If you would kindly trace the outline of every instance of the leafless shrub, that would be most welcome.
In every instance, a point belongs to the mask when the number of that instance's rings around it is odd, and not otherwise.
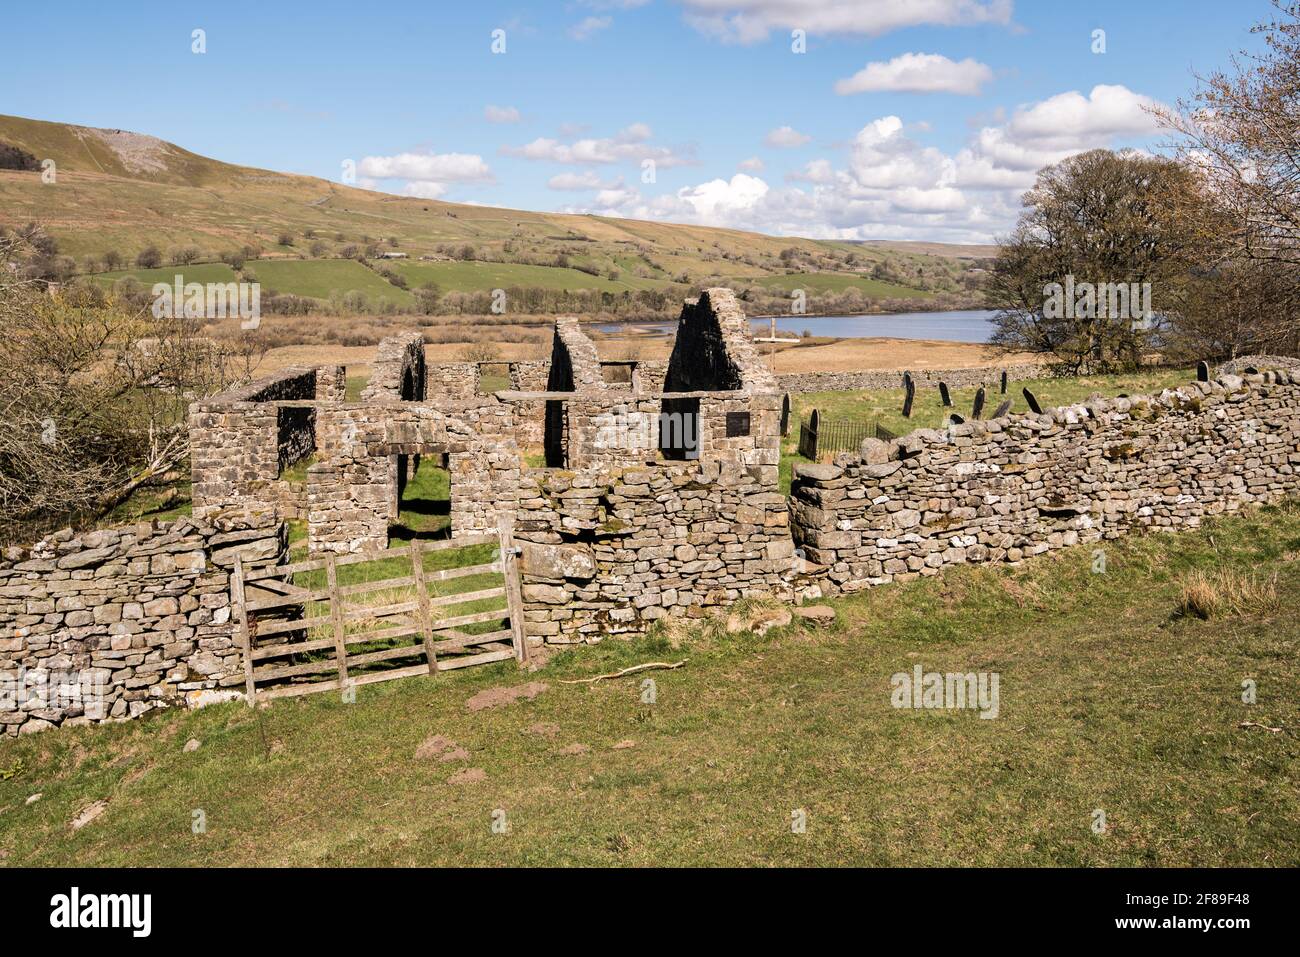
[[[21,254],[17,238],[0,239],[0,320],[7,331],[0,349],[0,539],[15,540],[68,523],[90,521],[109,511],[138,488],[157,482],[187,459],[186,409],[189,401],[213,393],[250,376],[260,357],[260,346],[248,338],[221,343],[200,335],[192,320],[155,319],[148,310],[127,306],[92,286],[73,286],[51,294],[38,282],[24,280],[6,265]]]

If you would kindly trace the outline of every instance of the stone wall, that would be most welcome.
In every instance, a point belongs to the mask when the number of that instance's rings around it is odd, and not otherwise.
[[[776,376],[777,388],[784,393],[897,389],[903,389],[902,370],[865,370],[861,371],[791,373]],[[912,370],[911,374],[917,386],[937,388],[940,381],[955,389],[985,385],[997,385],[1004,369],[1010,381],[1044,378],[1052,375],[1049,366],[1036,364],[1017,364],[1005,366],[941,370]]]
[[[608,635],[638,632],[664,616],[699,616],[744,597],[760,595],[792,596],[793,553],[786,498],[739,466],[714,463],[701,465],[676,464],[615,470],[603,475],[553,470],[525,470],[521,476],[515,535],[520,545],[527,635],[533,643],[595,642]]]
[[[544,445],[545,431],[546,403],[541,400],[523,400],[515,404],[516,440],[522,450],[542,449]],[[521,392],[545,391],[549,375],[550,360],[522,360],[509,363],[509,373],[512,389]]]
[[[361,394],[362,401],[390,402],[397,401],[424,401],[426,396],[426,369],[423,334],[417,332],[407,332],[383,339],[378,345],[375,358],[372,362],[370,376]]]
[[[668,367],[668,360],[651,360],[647,359],[637,361],[633,374],[633,390],[639,392],[655,393],[663,391]]]
[[[242,657],[231,620],[229,577],[237,552],[247,565],[281,562],[286,550],[285,526],[271,513],[222,513],[203,519],[189,518],[81,533],[59,532],[29,548],[6,548],[0,559],[0,726],[7,734],[26,733],[61,724],[77,724],[136,717],[149,710],[220,695],[222,689],[243,689]]]
[[[347,405],[318,409],[318,459],[307,471],[307,511],[309,552],[351,552],[381,550],[387,546],[389,525],[397,518],[399,497],[398,465],[402,457],[446,455],[450,477],[452,537],[497,529],[498,510],[514,508],[520,464],[511,406],[494,400],[485,405],[467,399],[459,408],[418,403],[387,405]]]
[[[704,291],[699,299],[686,301],[680,317],[663,387],[664,392],[735,390],[774,393],[778,391],[774,377],[755,349],[748,321],[731,289],[716,287]]]
[[[473,362],[455,362],[451,363],[431,363],[427,365],[427,395],[437,398],[441,397],[462,399],[474,396],[478,393],[479,373],[478,364]]]
[[[1227,376],[1149,397],[1092,400],[1086,404],[954,426],[942,431],[920,430],[889,443],[868,439],[859,453],[839,456],[833,465],[798,464],[791,492],[792,533],[830,592],[937,573],[945,565],[984,562],[1013,562],[1060,547],[1112,538],[1134,529],[1195,527],[1207,516],[1296,493],[1300,478],[1300,374],[1281,372],[1242,378]]]
[[[193,512],[199,516],[231,508],[257,508],[283,503],[291,507],[297,500],[294,489],[280,480],[281,471],[315,450],[316,402],[340,400],[345,393],[345,374],[342,367],[290,368],[190,405],[188,423],[191,457]],[[301,406],[278,405],[277,403],[302,402]]]

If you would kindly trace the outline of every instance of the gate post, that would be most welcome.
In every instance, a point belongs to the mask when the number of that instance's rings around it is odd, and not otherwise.
[[[528,662],[529,654],[523,624],[523,605],[516,550],[513,537],[514,516],[502,511],[498,516],[499,545],[508,606],[514,651],[518,663],[521,667]]]

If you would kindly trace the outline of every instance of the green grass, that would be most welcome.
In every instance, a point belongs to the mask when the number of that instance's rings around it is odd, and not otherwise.
[[[1300,863],[1300,698],[1300,642],[1292,623],[1300,614],[1300,507],[1293,505],[1215,521],[1199,532],[1134,537],[1107,543],[1108,572],[1093,575],[1091,545],[1011,568],[967,568],[838,600],[839,621],[827,632],[788,627],[759,638],[700,628],[675,648],[665,633],[631,642],[611,641],[562,655],[536,676],[522,675],[509,663],[359,688],[353,705],[330,693],[277,702],[257,712],[238,704],[153,715],[143,720],[0,741],[0,859],[9,866],[324,865],[870,865],[1295,866]],[[994,671],[1000,675],[1001,717],[983,721],[970,712],[896,710],[890,706],[890,676],[918,665],[937,671]],[[1245,575],[1277,571],[1278,605],[1206,622],[1173,616],[1184,575],[1211,567]],[[642,704],[638,678],[570,686],[559,682],[647,661],[684,659],[685,668],[656,673],[657,703]],[[536,699],[471,713],[464,703],[478,691],[527,680],[549,684]],[[456,741],[469,757],[452,763],[414,758],[419,743],[435,733]],[[102,817],[75,833],[68,822],[97,799],[108,802]],[[485,781],[453,785],[447,778],[464,767],[482,768]],[[790,833],[794,809],[807,811],[807,833]],[[504,810],[510,832],[496,835],[490,825],[495,810]],[[1257,704],[1241,703],[1246,678],[1258,683]],[[206,812],[207,832],[191,833],[193,810]],[[1106,812],[1106,834],[1090,829],[1097,808]],[[558,727],[553,738],[529,730],[540,722]],[[560,753],[575,741],[591,747],[589,754]],[[202,743],[194,753],[181,752],[190,737]]]
[[[104,285],[110,285],[124,278],[132,278],[144,285],[151,287],[156,283],[174,284],[176,275],[181,275],[184,283],[227,283],[237,281],[238,277],[230,266],[223,263],[203,263],[199,264],[167,266],[150,269],[132,269],[101,273],[91,277],[94,282]]]
[[[261,260],[247,264],[246,269],[255,275],[264,293],[275,292],[320,299],[327,299],[353,291],[360,291],[372,303],[383,300],[401,305],[410,305],[414,300],[410,293],[394,286],[377,274],[356,261],[344,259],[325,260]]]
[[[96,523],[97,527],[108,527],[145,520],[167,521],[191,514],[191,482],[186,479],[170,485],[140,488]]]
[[[358,375],[346,376],[345,389],[345,401],[350,402],[359,402],[361,399],[361,394],[368,382],[368,376]]]
[[[307,479],[307,469],[317,461],[315,453],[306,455],[287,467],[281,470],[279,477],[283,481],[299,483],[305,483]]]
[[[829,292],[839,293],[851,288],[856,289],[873,298],[927,298],[933,294],[910,287],[864,277],[856,274],[811,273],[809,274],[781,275],[752,278],[742,277],[731,280],[736,286],[755,285],[789,292],[795,289],[803,289],[810,295]]]
[[[901,435],[919,428],[942,428],[949,413],[955,412],[969,419],[978,387],[950,389],[953,405],[949,410],[943,407],[937,385],[917,384],[911,419],[902,416],[904,389],[791,393],[791,412],[789,433],[782,442],[781,489],[788,492],[792,462],[805,460],[796,453],[799,436],[799,422],[817,408],[822,420],[875,421],[894,434]],[[996,374],[987,389],[983,417],[990,418],[1003,400],[1012,399],[1012,413],[1029,412],[1022,390],[1029,387],[1044,409],[1083,402],[1095,392],[1104,396],[1156,394],[1165,389],[1186,385],[1195,378],[1194,370],[1160,369],[1130,374],[1071,378],[1066,377],[1009,382],[1008,393],[1001,396]]]
[[[450,476],[447,469],[439,467],[427,457],[422,460],[414,478],[410,479],[404,489],[399,511],[399,524],[392,530],[392,538],[399,540],[418,538],[447,537],[450,533]]]
[[[538,287],[554,290],[589,290],[619,292],[642,289],[656,289],[666,284],[662,281],[637,277],[621,270],[618,280],[610,280],[603,275],[596,276],[571,268],[488,262],[398,262],[392,264],[413,289],[430,282],[436,283],[441,291],[480,291],[513,286]]]

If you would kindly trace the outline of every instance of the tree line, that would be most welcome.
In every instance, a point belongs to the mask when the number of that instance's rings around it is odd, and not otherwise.
[[[1264,53],[1234,58],[1229,69],[1199,79],[1193,94],[1173,107],[1152,110],[1171,137],[1168,155],[1099,150],[1078,154],[1040,171],[1014,231],[1004,239],[985,286],[986,303],[996,311],[994,342],[1007,348],[1048,352],[1065,372],[1101,372],[1131,368],[1155,356],[1168,361],[1219,360],[1246,354],[1300,355],[1300,326],[1295,317],[1300,298],[1300,4],[1274,1],[1275,15],[1253,29],[1264,39]]]

